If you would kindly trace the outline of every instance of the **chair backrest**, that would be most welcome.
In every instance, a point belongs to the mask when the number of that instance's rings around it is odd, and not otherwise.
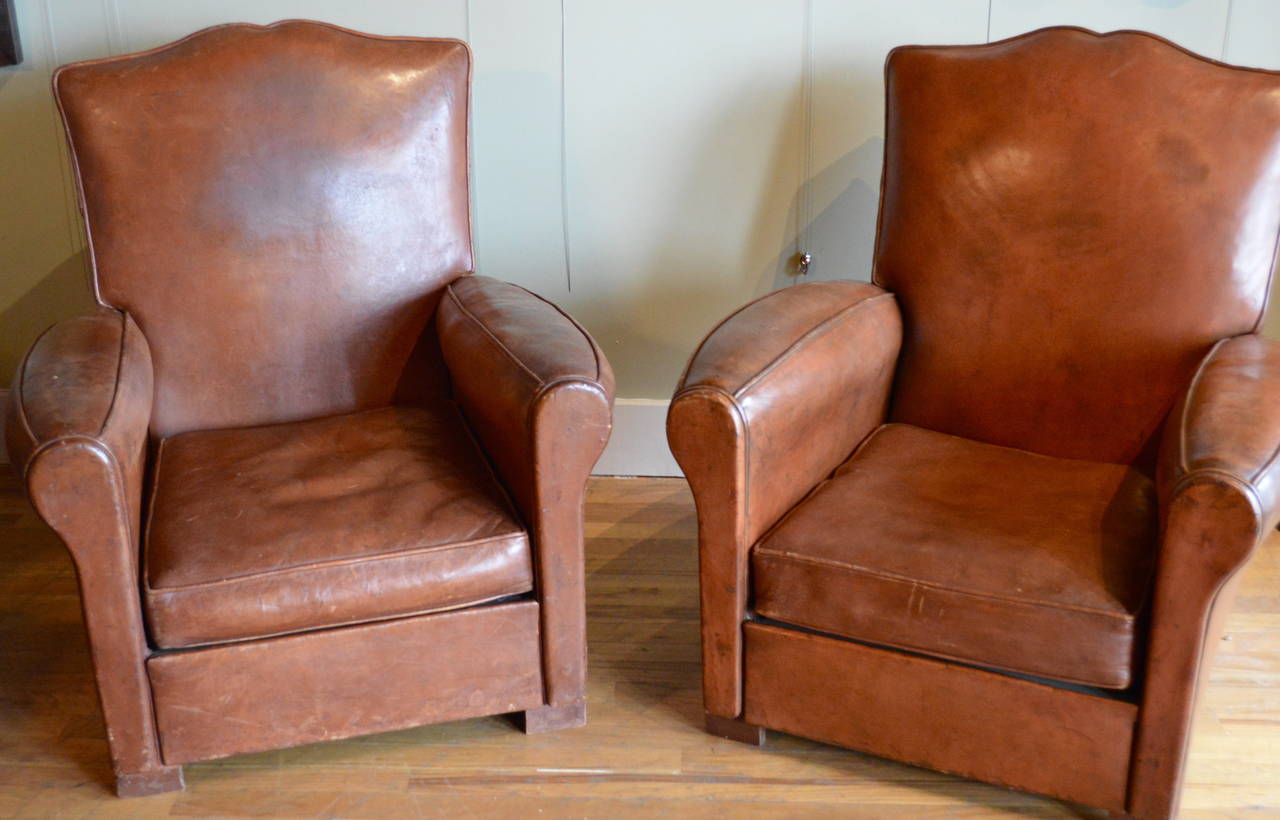
[[[894,420],[1052,456],[1144,464],[1167,413],[1213,341],[1255,330],[1263,318],[1280,232],[1280,73],[1230,67],[1192,54],[1151,34],[1125,31],[1102,35],[1076,28],[1053,28],[982,46],[898,48],[886,63],[888,129],[874,281],[897,293],[905,319],[905,338],[891,410]]]
[[[378,37],[307,21],[287,21],[264,27],[241,24],[215,27],[149,52],[65,66],[55,74],[54,87],[69,139],[88,230],[96,299],[133,315],[150,343],[156,372],[153,434],[279,422],[380,406],[393,400],[401,377],[440,382],[439,369],[425,365],[416,377],[403,371],[433,354],[416,347],[446,283],[471,269],[467,136],[470,54],[461,41]]]

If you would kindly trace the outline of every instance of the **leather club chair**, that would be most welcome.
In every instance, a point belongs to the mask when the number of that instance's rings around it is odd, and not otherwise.
[[[1144,33],[1054,28],[981,46],[898,48],[887,60],[887,133],[874,281],[799,284],[751,302],[714,329],[694,354],[671,405],[667,432],[696,499],[699,529],[704,699],[709,732],[759,744],[765,727],[1144,818],[1174,814],[1194,708],[1235,576],[1277,521],[1280,487],[1280,345],[1259,336],[1280,230],[1280,74],[1223,66]]]
[[[34,344],[18,374],[7,414],[7,444],[38,513],[58,532],[74,559],[119,794],[136,795],[182,788],[182,763],[481,715],[522,712],[529,733],[584,724],[585,659],[582,510],[585,481],[610,432],[613,383],[608,363],[586,332],[556,307],[518,287],[471,274],[467,136],[470,54],[460,41],[370,36],[315,22],[218,26],[149,52],[65,66],[54,75],[90,238],[96,312],[55,325]]]

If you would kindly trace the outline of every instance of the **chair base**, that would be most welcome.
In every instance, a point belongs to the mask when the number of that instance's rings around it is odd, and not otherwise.
[[[548,706],[524,711],[520,720],[525,734],[539,734],[562,730],[583,727],[586,723],[586,705],[584,699],[579,699],[569,704],[561,706]]]
[[[765,729],[736,718],[728,718],[705,712],[705,725],[707,733],[717,736],[755,746],[763,746],[766,738]]]
[[[141,797],[183,790],[185,785],[182,766],[169,766],[150,771],[117,775],[116,781],[116,793],[120,798]]]

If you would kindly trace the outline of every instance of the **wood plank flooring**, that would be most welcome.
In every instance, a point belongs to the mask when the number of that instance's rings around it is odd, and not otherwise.
[[[14,480],[0,478],[0,817],[142,817],[560,818],[780,818],[1087,817],[1094,814],[1062,803],[996,788],[774,733],[763,750],[712,738],[701,732],[694,508],[684,482],[676,479],[593,479],[587,515],[588,609],[590,656],[589,724],[586,728],[531,738],[503,718],[480,719],[188,766],[186,792],[125,801],[113,797],[104,732],[95,696],[72,566],[64,550],[22,499]],[[1280,539],[1272,537],[1247,571],[1194,735],[1183,816],[1189,818],[1280,817]]]

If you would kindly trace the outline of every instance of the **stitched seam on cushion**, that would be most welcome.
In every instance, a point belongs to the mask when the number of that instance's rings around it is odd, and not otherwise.
[[[222,647],[285,636],[325,631],[346,626],[380,623],[424,615],[461,610],[495,601],[508,596],[528,591],[521,585],[516,585],[503,592],[472,601],[436,607],[430,607],[385,615],[356,618],[314,626],[303,627],[256,635],[246,638],[221,638],[209,640],[198,640],[177,646],[160,647],[165,650],[174,651]]]
[[[893,293],[881,293],[861,300],[840,310],[806,332],[733,392],[735,398],[740,397],[765,378],[776,369],[793,357],[803,348],[808,346],[810,342],[832,330],[841,324],[846,315],[874,302],[893,297]]]
[[[1118,614],[1086,606],[1050,603],[1015,597],[965,590],[936,582],[924,581],[885,571],[868,568],[857,565],[813,557],[780,550],[757,546],[754,551],[759,555],[777,560],[787,560],[827,567],[855,574],[860,574],[896,583],[928,588],[968,597],[990,600],[1042,609],[1075,611],[1126,622],[1134,622],[1135,614]]]
[[[911,652],[929,659],[950,660],[970,665],[984,671],[996,670],[1038,677],[1058,682],[1078,684],[1091,687],[1122,691],[1133,683],[1134,669],[1129,667],[1129,683],[1124,686],[1105,684],[1092,680],[1056,674],[1050,674],[1043,670],[1035,670],[993,663],[938,650],[884,640],[874,640],[841,635],[833,631],[831,625],[818,625],[800,618],[782,617],[757,609],[756,611],[773,621],[783,624],[790,624],[812,630],[829,640],[848,641],[873,647],[883,647]],[[1022,681],[1043,686],[1048,685],[1035,681]]]
[[[237,583],[253,579],[270,577],[285,574],[305,572],[355,564],[376,563],[395,560],[438,551],[447,551],[460,548],[478,546],[513,538],[524,538],[527,545],[529,540],[527,533],[522,528],[518,532],[438,545],[420,546],[377,555],[361,557],[353,557],[301,564],[239,575],[221,579],[169,586],[152,587],[148,578],[147,590],[160,592],[207,587]]]
[[[454,291],[452,285],[446,288],[447,293],[460,312],[465,316],[495,345],[518,367],[538,384],[542,383],[543,379],[533,371],[512,351],[482,322],[465,307]]]

